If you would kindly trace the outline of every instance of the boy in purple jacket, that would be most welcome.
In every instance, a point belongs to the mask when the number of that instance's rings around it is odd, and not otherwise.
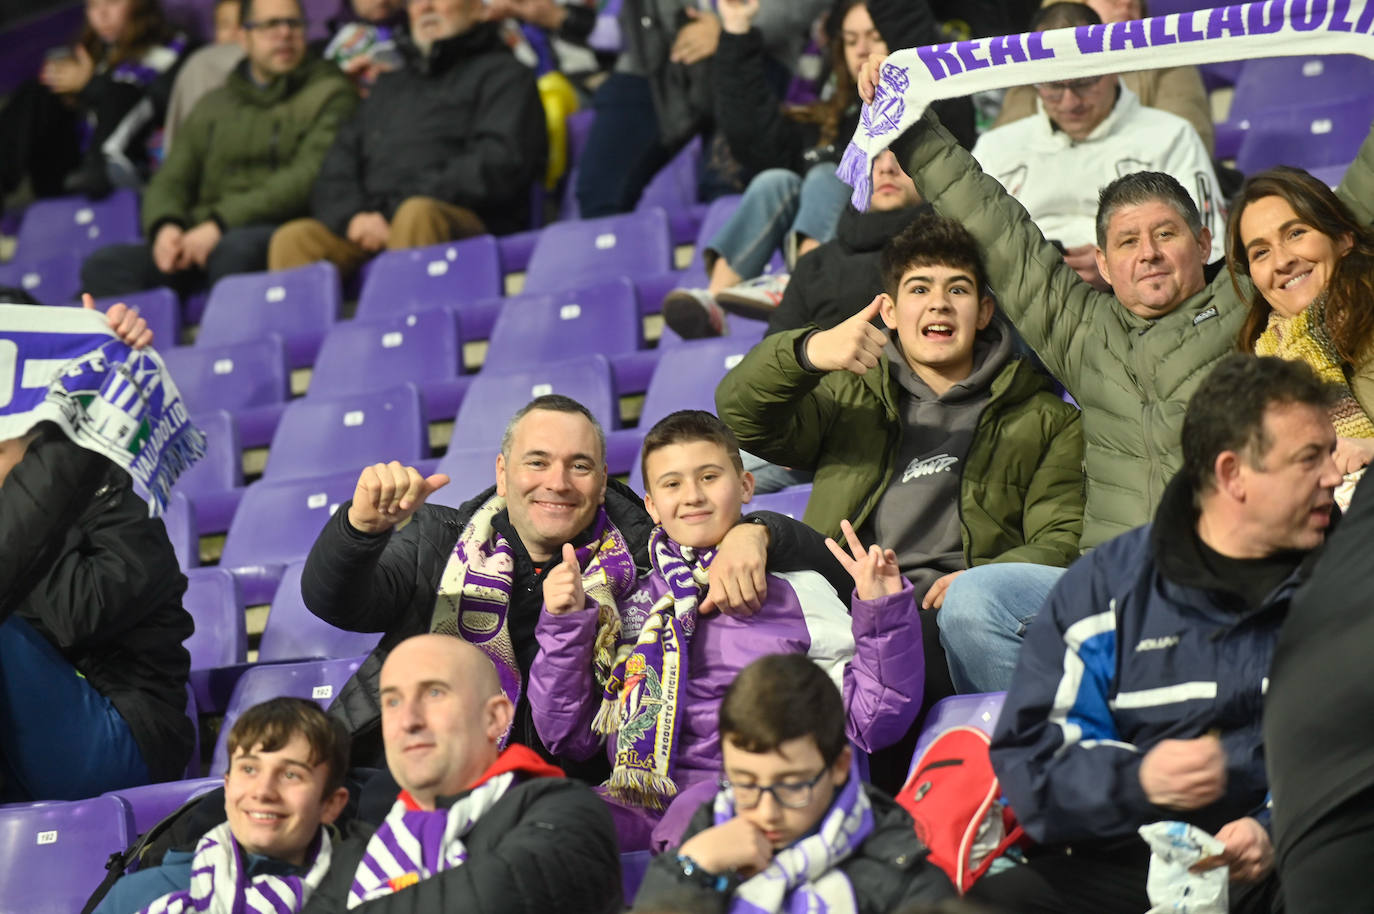
[[[920,627],[910,584],[900,576],[892,553],[874,546],[867,552],[850,533],[851,558],[831,544],[856,581],[852,619],[834,591],[817,572],[769,573],[761,608],[748,618],[698,612],[715,546],[741,518],[741,508],[753,495],[753,477],[743,470],[734,434],[710,412],[683,410],[664,418],[646,436],[642,451],[646,507],[657,525],[650,538],[651,572],[627,587],[622,569],[602,566],[595,555],[582,566],[570,545],[544,582],[544,609],[535,632],[540,648],[531,670],[530,703],[541,740],[556,753],[587,759],[605,745],[613,764],[612,776],[601,789],[610,803],[623,850],[666,846],[674,842],[702,801],[714,795],[722,758],[717,723],[721,698],[737,674],[754,659],[767,654],[798,653],[812,658],[842,691],[847,711],[846,736],[866,752],[893,743],[907,731],[920,707],[924,672]]]

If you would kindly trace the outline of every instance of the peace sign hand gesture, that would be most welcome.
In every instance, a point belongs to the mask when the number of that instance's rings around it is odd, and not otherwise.
[[[900,592],[903,586],[903,580],[897,565],[897,557],[894,551],[873,544],[865,551],[849,521],[844,519],[841,525],[849,550],[848,555],[833,538],[826,538],[826,544],[832,553],[853,579],[858,597],[863,600],[872,600]]]

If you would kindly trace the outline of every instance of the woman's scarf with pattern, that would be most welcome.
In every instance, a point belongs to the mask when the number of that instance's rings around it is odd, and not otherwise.
[[[730,914],[773,914],[777,912],[803,911],[818,914],[856,914],[858,908],[853,886],[837,865],[854,854],[874,829],[874,820],[869,800],[864,792],[856,764],[852,764],[847,782],[838,792],[815,832],[776,853],[767,867],[741,884],[735,891],[728,910]],[[733,791],[727,787],[717,794],[714,804],[714,825],[723,824],[735,816]]]
[[[665,581],[668,591],[639,619],[629,608],[623,621],[625,639],[634,639],[633,644],[620,649],[615,665],[603,680],[603,705],[592,725],[601,734],[615,734],[614,768],[606,786],[613,797],[644,807],[660,810],[679,790],[671,775],[676,748],[682,688],[688,674],[687,651],[696,628],[699,602],[707,585],[707,569],[715,554],[715,548],[699,551],[674,543],[659,525],[650,535],[650,558],[654,571]]]
[[[1341,398],[1330,409],[1330,417],[1339,436],[1353,438],[1374,438],[1374,423],[1365,413],[1350,388],[1342,360],[1332,341],[1326,319],[1327,296],[1324,291],[1303,311],[1290,319],[1275,311],[1271,312],[1266,328],[1256,341],[1255,354],[1305,362],[1326,382],[1339,389]]]
[[[369,840],[357,869],[347,902],[349,911],[367,901],[393,894],[441,872],[459,867],[469,858],[464,839],[481,817],[499,801],[517,778],[518,771],[506,771],[481,783],[447,809],[425,810],[417,808],[404,793]]]
[[[495,516],[507,506],[505,497],[495,495],[476,510],[461,533],[442,575],[429,631],[456,636],[484,651],[495,664],[504,694],[517,706],[522,693],[523,681],[509,632],[508,613],[513,584],[514,552],[508,540],[492,526]],[[598,604],[600,618],[618,620],[617,599],[634,587],[635,561],[622,535],[610,521],[603,504],[593,519],[591,540],[576,549],[578,560],[585,567],[584,584],[587,595]]]
[[[291,914],[301,911],[329,869],[333,846],[326,828],[322,827],[307,853],[308,867],[304,876],[263,875],[248,877],[245,871],[242,848],[233,837],[226,821],[205,834],[197,844],[192,860],[190,888],[162,896],[141,910],[140,914],[276,914]]]

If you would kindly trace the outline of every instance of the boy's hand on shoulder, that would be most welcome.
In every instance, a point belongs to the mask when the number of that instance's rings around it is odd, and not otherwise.
[[[850,522],[844,519],[841,525],[849,550],[848,554],[833,538],[826,537],[826,546],[854,580],[856,592],[860,600],[872,600],[900,592],[903,586],[903,580],[899,570],[895,551],[874,544],[866,550],[858,538]]]
[[[815,333],[806,342],[805,356],[818,371],[846,370],[861,376],[879,364],[888,337],[885,333],[872,325],[871,321],[878,316],[886,296],[882,292],[863,309],[831,329]]]
[[[553,615],[563,615],[585,608],[585,595],[582,580],[582,571],[573,546],[565,543],[562,548],[562,561],[546,575],[543,585],[544,604],[547,611]]]
[[[708,872],[719,875],[733,871],[746,878],[764,869],[772,861],[773,849],[762,832],[745,818],[737,816],[722,824],[705,830],[691,838],[680,847],[678,853],[691,859]]]
[[[729,531],[721,542],[708,570],[708,591],[698,610],[703,615],[719,609],[727,615],[739,617],[751,616],[759,610],[766,595],[767,585],[766,569],[767,565],[768,533],[767,527],[757,524],[738,524]]]

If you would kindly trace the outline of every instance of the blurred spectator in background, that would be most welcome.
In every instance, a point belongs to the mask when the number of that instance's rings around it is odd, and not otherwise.
[[[331,36],[321,49],[321,56],[339,65],[365,96],[380,74],[400,67],[405,63],[397,47],[397,41],[406,29],[405,0],[345,0],[341,15],[329,21],[328,28]]]
[[[9,98],[0,113],[0,202],[28,177],[33,193],[41,198],[75,192],[104,197],[115,186],[139,186],[148,174],[147,142],[165,110],[172,75],[187,43],[184,36],[172,33],[156,0],[87,0],[85,28],[73,46],[52,48],[37,79],[23,83]]]
[[[341,129],[320,169],[311,196],[311,218],[298,219],[280,228],[272,239],[268,265],[275,270],[328,259],[347,276],[378,251],[434,244],[487,232],[507,233],[527,226],[530,188],[543,176],[547,154],[545,116],[532,72],[515,59],[500,38],[498,24],[482,21],[482,0],[409,0],[410,37],[397,39],[406,66],[382,74],[352,121]]]
[[[241,0],[219,0],[214,7],[215,42],[193,52],[181,67],[173,83],[164,124],[162,140],[162,152],[164,159],[169,152],[174,134],[199,100],[208,92],[223,85],[229,74],[244,56]]]
[[[184,124],[176,146],[143,195],[141,219],[148,244],[107,246],[89,256],[81,269],[84,288],[97,297],[168,285],[183,295],[208,287],[224,275],[265,269],[270,238],[277,225],[306,211],[310,186],[336,131],[357,106],[356,92],[333,64],[306,55],[303,11],[297,0],[243,0],[245,59],[233,70],[225,85],[202,98]]]

